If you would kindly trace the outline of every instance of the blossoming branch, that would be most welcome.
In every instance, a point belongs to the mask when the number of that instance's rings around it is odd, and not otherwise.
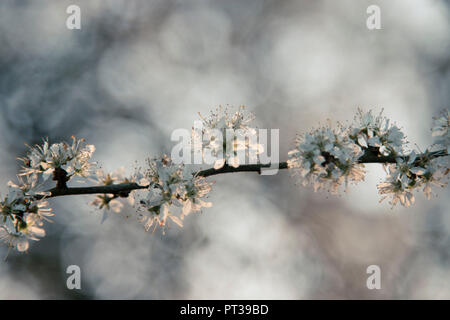
[[[28,251],[30,240],[38,240],[45,236],[44,221],[49,222],[54,214],[49,206],[49,199],[58,196],[97,194],[90,204],[104,212],[102,222],[108,217],[109,212],[121,212],[125,201],[137,207],[137,220],[142,223],[146,231],[161,227],[163,231],[170,222],[182,227],[185,216],[213,205],[206,200],[213,184],[206,178],[218,174],[242,172],[260,172],[266,168],[274,168],[274,163],[262,163],[244,164],[237,155],[242,151],[249,157],[262,153],[263,145],[256,142],[257,131],[248,125],[255,119],[242,106],[230,114],[228,109],[219,108],[208,117],[201,117],[203,125],[201,140],[193,134],[192,145],[201,143],[202,159],[212,155],[218,157],[211,168],[198,171],[184,163],[177,163],[166,155],[159,158],[147,159],[145,166],[130,176],[126,176],[123,168],[106,174],[91,159],[96,147],[74,137],[71,145],[65,142],[50,144],[47,139],[40,145],[30,147],[27,156],[19,159],[23,164],[16,183],[8,182],[9,192],[0,199],[0,240],[21,252]],[[423,152],[409,150],[403,131],[381,114],[374,116],[371,111],[364,113],[359,109],[354,122],[350,127],[339,124],[335,127],[328,125],[300,135],[296,139],[295,148],[288,153],[288,161],[275,164],[280,169],[289,169],[303,186],[311,185],[314,191],[325,190],[335,194],[341,189],[347,190],[349,184],[364,180],[366,163],[381,163],[386,171],[386,179],[377,186],[382,200],[389,198],[392,205],[401,204],[408,207],[415,202],[413,191],[421,189],[430,200],[433,185],[443,187],[447,185],[449,169],[449,111],[445,111],[433,121],[432,135],[435,139],[433,145]],[[69,187],[68,182],[78,180],[95,181],[96,185],[85,187]],[[51,178],[57,184],[51,190],[43,190],[42,184]],[[217,140],[217,133],[230,132],[234,134],[221,140]]]

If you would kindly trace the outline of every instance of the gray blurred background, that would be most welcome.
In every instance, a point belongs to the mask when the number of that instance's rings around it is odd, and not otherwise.
[[[19,167],[15,157],[26,154],[24,143],[33,144],[48,136],[54,142],[76,135],[97,146],[95,158],[107,171],[123,166],[132,174],[136,160],[143,164],[145,158],[171,152],[170,133],[177,128],[190,128],[196,118],[221,104],[245,105],[256,114],[258,128],[280,128],[280,160],[285,160],[296,135],[328,120],[351,121],[357,108],[382,110],[402,128],[412,143],[424,150],[431,142],[431,117],[448,106],[450,87],[450,33],[449,2],[433,0],[354,1],[265,1],[261,0],[193,1],[127,1],[123,0],[73,1],[0,1],[0,192],[5,193],[7,180],[13,179]],[[102,213],[89,207],[92,196],[63,197],[50,200],[56,214],[53,224],[46,224],[47,237],[33,244],[28,254],[11,253],[7,262],[0,263],[0,299],[67,299],[85,298],[104,299],[317,299],[443,299],[450,299],[450,221],[448,189],[439,190],[437,197],[428,202],[420,193],[413,208],[406,209],[379,202],[376,185],[384,176],[380,165],[368,165],[367,180],[339,197],[297,186],[285,170],[274,177],[251,174],[218,175],[210,199],[215,205],[185,219],[185,228],[171,227],[165,235],[146,233],[135,220],[135,209],[131,207],[100,224]],[[66,266],[77,264],[82,270],[82,290],[66,289]],[[71,4],[80,5],[82,30],[66,29],[66,7]],[[381,290],[366,289],[366,268],[373,263],[381,267]],[[382,30],[366,29],[367,9],[370,4],[380,5]],[[7,248],[1,247],[0,256],[6,256]]]

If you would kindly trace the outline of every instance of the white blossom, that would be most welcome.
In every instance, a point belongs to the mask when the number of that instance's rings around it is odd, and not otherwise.
[[[46,178],[57,168],[61,168],[65,170],[69,177],[74,176],[88,177],[95,166],[95,162],[89,162],[95,149],[94,145],[89,145],[85,143],[84,139],[77,139],[72,137],[73,141],[71,146],[65,142],[56,143],[49,146],[48,140],[44,140],[44,144],[41,146],[30,147],[30,151],[26,157],[19,159],[24,163],[22,169],[21,175],[34,175],[43,174]]]
[[[369,149],[372,152],[386,156],[392,155],[395,156],[403,153],[403,149],[406,143],[404,134],[401,131],[397,126],[390,123],[390,120],[383,116],[381,111],[378,116],[372,116],[372,110],[365,113],[359,108],[355,121],[350,130],[350,136],[352,140],[365,150]]]
[[[418,157],[413,150],[406,159],[401,158],[397,158],[397,163],[387,165],[387,176],[385,181],[377,185],[380,194],[384,195],[380,201],[390,197],[392,206],[394,206],[399,202],[404,206],[408,207],[414,203],[415,199],[413,191],[423,187],[423,191],[428,200],[431,198],[432,186],[443,187],[447,185],[446,178],[447,180],[448,166],[443,158],[431,158],[428,151]]]
[[[99,209],[103,210],[102,224],[108,217],[109,211],[112,211],[119,214],[124,206],[123,201],[125,198],[132,206],[134,203],[134,198],[130,192],[127,197],[123,198],[113,194],[109,194],[97,195],[95,199],[90,203]],[[124,175],[125,169],[122,167],[110,173],[106,173],[101,169],[97,169],[95,173],[95,182],[99,185],[109,185],[134,182],[132,178],[125,178]]]
[[[420,167],[419,170],[414,170],[414,167],[411,171],[421,178],[418,184],[421,188],[423,185],[423,191],[428,200],[430,200],[432,191],[432,186],[444,187],[449,183],[445,180],[448,180],[448,159],[442,158],[439,158],[428,161],[421,169]]]
[[[29,244],[28,240],[24,235],[19,233],[11,232],[4,226],[0,226],[0,241],[6,244],[8,247],[13,248],[20,252],[24,252],[28,250],[29,246]]]
[[[377,185],[380,194],[384,195],[380,201],[380,202],[390,197],[392,197],[390,203],[394,206],[399,202],[406,207],[411,205],[415,202],[415,198],[412,192],[415,183],[414,174],[410,171],[414,166],[414,162],[416,159],[416,155],[413,151],[409,156],[407,162],[400,158],[398,158],[396,164],[390,164],[385,167],[387,175],[385,181]]]
[[[49,205],[48,201],[43,199],[44,200],[35,201],[33,202],[33,206],[30,206],[30,210],[29,211],[30,215],[29,216],[33,221],[35,223],[39,226],[43,225],[44,221],[51,222],[53,221],[48,218],[54,216],[53,210],[47,206]]]
[[[28,215],[25,221],[19,219],[14,229],[10,228],[5,225],[0,226],[0,241],[4,242],[10,247],[15,248],[17,251],[22,252],[27,251],[29,247],[29,240],[37,241],[41,238],[45,236],[45,230],[37,225],[37,223],[31,215]]]
[[[211,113],[209,117],[205,118],[201,116],[203,123],[203,128],[201,133],[194,131],[194,136],[201,134],[200,138],[193,141],[194,147],[197,148],[196,141],[201,140],[201,150],[208,149],[211,155],[218,158],[213,165],[216,170],[222,168],[226,163],[231,166],[237,168],[240,164],[239,153],[248,156],[250,161],[256,160],[255,156],[263,152],[263,146],[257,142],[257,133],[255,129],[248,126],[255,119],[254,115],[245,111],[245,106],[241,106],[233,113],[229,113],[228,108],[223,109],[221,105],[216,111]],[[221,133],[221,140],[216,136]]]
[[[42,227],[45,221],[51,222],[50,217],[54,215],[50,207],[48,209],[48,202],[44,197],[49,193],[37,191],[38,186],[34,177],[19,177],[19,182],[16,184],[10,181],[8,184],[9,188],[8,193],[0,199],[0,224],[1,234],[0,239],[11,247],[15,248],[19,251],[26,251],[29,247],[28,240],[39,240],[39,238],[45,236],[45,231]]]
[[[182,221],[189,213],[198,211],[205,207],[210,207],[211,203],[207,202],[202,199],[208,194],[211,189],[211,183],[207,182],[205,178],[193,175],[183,164],[175,165],[169,157],[165,156],[160,159],[147,160],[149,166],[145,174],[146,180],[149,181],[149,187],[145,198],[141,199],[140,203],[144,210],[140,215],[139,219],[147,231],[158,226],[165,227],[169,220],[182,227]]]
[[[296,149],[289,152],[288,167],[300,176],[300,182],[305,186],[310,183],[316,192],[320,189],[326,189],[335,194],[338,192],[339,187],[343,182],[347,186],[349,181],[357,182],[364,179],[364,166],[358,162],[363,153],[360,147],[350,139],[345,129],[341,128],[333,130],[328,127],[324,127],[298,137],[296,141]]]
[[[19,231],[23,233],[27,238],[32,240],[36,240],[36,241],[45,236],[45,230],[39,226],[34,216],[32,215],[27,215],[26,219],[25,224],[21,224],[20,228],[19,226]]]
[[[113,194],[106,194],[102,195],[98,195],[91,203],[91,204],[99,209],[103,210],[103,216],[101,222],[103,223],[108,217],[109,212],[110,210],[117,213],[120,213],[123,207],[123,205],[121,201]]]

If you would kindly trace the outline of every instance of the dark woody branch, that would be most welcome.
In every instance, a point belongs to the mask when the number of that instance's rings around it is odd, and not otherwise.
[[[46,198],[71,195],[100,194],[112,194],[121,197],[127,197],[131,191],[141,189],[147,189],[149,186],[142,186],[136,183],[127,183],[106,185],[102,186],[80,187],[61,187],[62,183],[58,183],[57,187],[56,187],[46,191],[50,193]],[[202,170],[195,173],[193,175],[204,177],[227,173],[248,172],[256,172],[260,174],[262,169],[269,168],[287,169],[288,167],[287,162],[282,162],[277,165],[275,164],[254,164],[240,165],[239,167],[235,168],[226,164],[221,168],[217,170],[213,168]],[[390,156],[381,156],[370,153],[365,153],[359,160],[360,163],[396,163],[396,159],[401,158],[407,161],[409,156],[400,157]],[[438,151],[425,153],[417,155],[415,163],[419,164],[422,158],[426,158],[431,159],[449,155],[446,150],[440,150]],[[35,199],[43,198],[43,196],[36,196]]]

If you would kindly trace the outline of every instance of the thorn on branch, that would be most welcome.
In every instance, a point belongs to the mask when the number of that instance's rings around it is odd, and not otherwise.
[[[121,191],[117,193],[116,192],[115,196],[123,198],[127,198],[129,196],[130,192],[131,191]]]
[[[67,176],[67,172],[63,169],[59,167],[58,167],[53,171],[53,175],[52,180],[57,182],[56,188],[59,189],[66,189],[68,188],[66,182],[69,181],[70,178]]]

